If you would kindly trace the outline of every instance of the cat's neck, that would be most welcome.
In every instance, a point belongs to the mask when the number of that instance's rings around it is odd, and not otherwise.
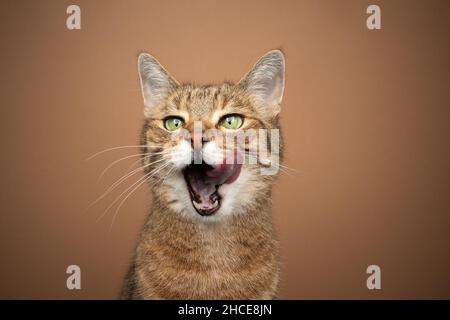
[[[157,201],[153,205],[152,211],[143,230],[144,234],[148,233],[152,237],[161,237],[170,242],[177,241],[194,242],[200,239],[207,240],[210,238],[238,238],[247,239],[257,237],[266,237],[270,238],[274,236],[272,220],[270,197],[259,201],[253,206],[244,212],[226,217],[207,220],[200,216],[196,217],[181,214],[172,210],[163,203]]]

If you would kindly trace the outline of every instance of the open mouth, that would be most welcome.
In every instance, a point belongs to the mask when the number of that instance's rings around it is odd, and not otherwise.
[[[184,176],[190,195],[193,206],[198,213],[203,216],[209,216],[214,214],[220,208],[222,199],[218,191],[219,187],[224,184],[229,184],[233,182],[239,177],[242,165],[237,160],[238,157],[234,157],[234,161],[228,161],[226,157],[222,163],[214,167],[205,163],[197,164],[191,164],[184,169]]]

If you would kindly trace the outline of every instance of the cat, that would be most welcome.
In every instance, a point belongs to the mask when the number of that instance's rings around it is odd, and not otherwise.
[[[285,58],[281,50],[272,50],[265,54],[239,82],[200,86],[178,83],[154,57],[146,53],[141,53],[138,58],[139,75],[144,104],[145,120],[141,135],[142,157],[145,176],[148,181],[153,194],[152,208],[141,232],[134,258],[125,279],[121,299],[273,299],[277,297],[279,282],[279,247],[272,221],[271,189],[278,174],[262,174],[261,169],[268,166],[266,157],[253,155],[252,148],[258,147],[256,139],[250,135],[245,138],[243,149],[231,148],[216,137],[206,138],[201,134],[210,128],[225,134],[263,129],[275,131],[280,129],[279,116],[285,83]],[[282,144],[280,135],[278,150],[272,148],[269,153],[282,157]],[[174,133],[182,130],[192,134],[188,136],[180,135],[174,138]],[[203,155],[200,161],[194,161],[195,154]],[[246,157],[247,161],[235,161]],[[195,126],[201,130],[195,132]]]

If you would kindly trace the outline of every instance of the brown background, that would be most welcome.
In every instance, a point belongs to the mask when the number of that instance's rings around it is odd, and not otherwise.
[[[97,219],[120,192],[113,193],[86,212],[84,208],[125,172],[135,158],[116,166],[97,184],[97,179],[102,170],[115,159],[136,153],[137,148],[107,153],[87,162],[85,158],[107,147],[136,144],[143,117],[136,65],[137,54],[145,50],[156,56],[178,80],[200,83],[239,79],[263,53],[278,46],[284,49],[287,59],[287,84],[282,114],[282,123],[287,145],[286,165],[300,172],[281,176],[274,195],[274,215],[282,246],[283,270],[281,297],[290,299],[319,298],[450,298],[449,102],[449,48],[450,2],[444,1],[204,1],[2,1],[0,11],[1,73],[0,287],[0,298],[116,298],[142,223],[151,201],[147,188],[142,188],[127,200],[110,232],[113,210],[97,223]],[[66,8],[71,3],[80,4],[82,12],[82,31],[70,31],[65,28]],[[367,5],[375,3],[382,8],[382,31],[369,31],[365,25]],[[382,291],[369,291],[366,287],[366,266],[377,263],[382,268]],[[82,268],[82,291],[66,290],[66,266],[76,264]]]

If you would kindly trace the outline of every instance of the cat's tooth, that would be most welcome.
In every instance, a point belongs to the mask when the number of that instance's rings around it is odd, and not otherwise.
[[[199,210],[201,209],[200,204],[199,204],[194,200],[192,201],[195,208]]]
[[[198,203],[194,200],[192,200],[192,202],[195,208],[199,210],[205,209],[203,208],[202,208],[200,203]],[[218,206],[219,205],[219,201],[216,199],[212,206],[214,208]]]

